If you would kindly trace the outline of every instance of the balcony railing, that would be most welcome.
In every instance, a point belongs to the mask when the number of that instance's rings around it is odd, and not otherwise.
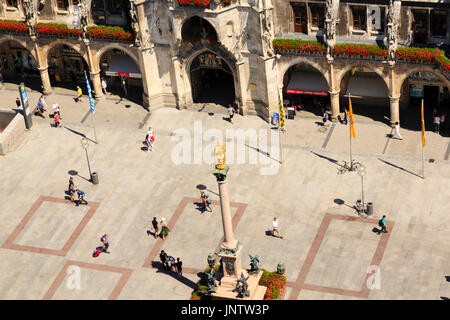
[[[237,3],[237,0],[220,0],[220,2],[216,3],[215,1],[207,0],[176,0],[174,1],[174,5],[175,7],[184,8],[198,8],[214,10],[218,8],[222,8],[227,7],[235,3]]]

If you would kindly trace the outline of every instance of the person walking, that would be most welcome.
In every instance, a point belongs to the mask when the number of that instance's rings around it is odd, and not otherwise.
[[[436,114],[433,118],[434,129],[435,133],[439,134],[440,118],[440,117],[436,112]]]
[[[154,217],[152,221],[152,224],[154,232],[154,238],[156,239],[158,237],[159,233],[159,228],[158,223],[156,217]]]
[[[82,90],[78,85],[77,88],[77,93],[78,97],[76,98],[76,102],[82,102],[82,98],[81,100],[83,94]]]
[[[68,192],[70,196],[70,200],[73,202],[74,201],[75,193],[75,187],[73,179],[73,177],[70,177],[69,180]]]
[[[348,121],[348,112],[346,108],[344,110],[344,115],[343,124],[347,125]]]
[[[179,257],[177,258],[176,267],[178,278],[182,278],[182,262]]]
[[[60,114],[60,108],[59,104],[55,101],[55,103],[54,101],[52,105],[53,113],[55,114],[59,114],[61,120],[62,118]]]
[[[146,137],[145,144],[146,148],[147,146],[147,152],[153,151],[152,150],[153,145],[152,141],[152,137],[148,135]]]
[[[103,252],[108,253],[110,253],[110,251],[108,251],[109,246],[109,242],[108,235],[106,232],[101,238],[102,239],[100,239],[103,244]]]
[[[209,208],[209,211],[212,212],[212,210],[210,206],[211,202],[211,200],[209,200],[209,196],[207,192],[203,190],[200,190],[202,202],[203,203],[204,211],[207,211],[207,208]]]
[[[442,132],[447,131],[443,129],[447,126],[445,125],[444,124],[446,116],[446,113],[444,112],[442,112],[440,118],[440,129]]]
[[[164,250],[161,250],[161,251],[159,255],[161,263],[165,271],[166,269],[167,271],[166,266],[166,261],[168,257],[167,252],[166,254]]]
[[[45,111],[46,113],[46,110],[42,101],[41,100],[40,98],[39,101],[38,101],[36,109],[39,114],[40,115],[45,118],[44,113]]]
[[[60,123],[60,117],[59,113],[55,113],[53,118],[55,123],[55,127],[57,128],[58,127],[62,127],[62,125]]]
[[[102,91],[105,96],[107,93],[107,84],[105,79],[103,77],[101,81]]]
[[[277,236],[282,239],[285,238],[280,234],[279,229],[279,222],[277,218],[275,216],[272,223],[272,234],[273,236]],[[276,234],[278,235],[275,235]]]
[[[230,123],[233,123],[233,119],[234,113],[235,112],[231,105],[232,104],[229,104],[227,110],[229,115],[229,119]]]
[[[325,111],[324,111],[322,116],[323,126],[324,127],[328,127],[327,120],[328,122],[328,113]]]
[[[16,105],[19,110],[22,110],[23,109],[21,105],[21,101],[19,97],[17,98],[16,99]]]
[[[82,203],[80,202],[85,202],[83,203],[87,205],[89,203],[84,199],[85,193],[81,190],[79,190],[78,188],[75,190],[78,196],[77,206],[78,205]]]
[[[388,232],[386,226],[386,219],[385,221],[386,216],[384,215],[383,215],[382,219],[380,219],[378,223],[381,228],[382,229],[378,232],[380,233],[382,232],[386,233]]]
[[[170,231],[168,227],[164,217],[162,217],[161,220],[160,224],[161,228],[161,236],[164,241],[165,239],[165,238],[169,236],[170,232]]]

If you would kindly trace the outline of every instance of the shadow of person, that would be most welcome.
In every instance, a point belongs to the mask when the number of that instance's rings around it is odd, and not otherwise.
[[[372,229],[372,232],[379,234],[380,234],[382,230],[375,227]]]
[[[205,211],[205,209],[203,203],[204,202],[194,202],[194,205],[198,206],[196,207],[196,211],[197,210],[201,212],[202,213],[206,212]]]

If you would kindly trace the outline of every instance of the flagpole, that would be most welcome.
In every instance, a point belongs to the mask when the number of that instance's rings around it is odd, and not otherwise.
[[[281,165],[283,163],[282,146],[282,131],[281,124],[282,118],[284,123],[284,112],[283,105],[282,96],[280,92],[279,88],[277,88],[278,94],[279,103],[280,107],[278,123],[279,142],[280,152],[280,157],[279,161]]]
[[[349,136],[350,142],[349,140],[350,150],[350,157],[349,170],[352,171],[353,169],[352,149],[352,126],[351,119],[348,119],[348,122],[350,122],[349,129]],[[349,101],[350,103],[351,96],[349,92],[348,97],[349,97]],[[349,108],[349,112],[350,114],[350,110]],[[350,115],[349,116],[350,118]]]
[[[98,140],[97,139],[95,125],[94,118],[94,114],[91,110],[91,116],[92,122],[94,133],[95,143],[98,144]]]
[[[422,178],[425,179],[424,162],[424,142],[423,144],[424,136],[424,112],[423,107],[424,99],[422,98],[421,110],[421,114],[422,130]]]
[[[91,90],[88,77],[86,71],[84,71],[85,75],[86,83],[88,94],[90,106],[91,115],[92,123],[94,134],[95,143],[98,144],[98,140],[97,139],[95,126],[94,117],[95,110],[94,103],[92,97]]]

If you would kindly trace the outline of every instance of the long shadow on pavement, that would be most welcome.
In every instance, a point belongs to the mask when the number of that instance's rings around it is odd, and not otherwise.
[[[152,261],[152,267],[158,269],[157,273],[161,273],[166,274],[171,276],[175,279],[194,290],[197,286],[196,283],[187,278],[186,279],[183,275],[181,278],[178,278],[177,274],[172,272],[173,271],[168,271],[164,270],[161,262],[157,261]]]
[[[421,178],[423,177],[419,175],[406,169],[405,169],[394,164],[384,160],[380,158],[378,158],[380,161],[385,163],[396,168],[411,174],[416,176],[420,178]]]

